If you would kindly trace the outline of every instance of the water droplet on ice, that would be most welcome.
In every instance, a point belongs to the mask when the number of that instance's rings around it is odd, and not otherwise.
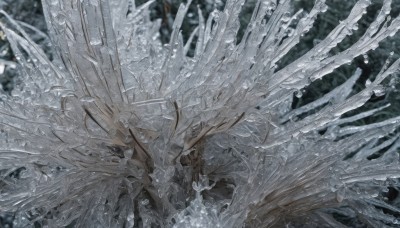
[[[285,23],[290,22],[288,21],[292,18],[291,17],[289,12],[285,12],[287,13],[284,13],[281,19],[281,21]]]
[[[328,6],[324,4],[321,8],[320,12],[324,13],[328,10]]]
[[[385,94],[385,89],[383,88],[378,88],[374,90],[373,91],[375,95],[376,96],[381,97],[379,96],[384,96]]]
[[[55,18],[55,22],[60,25],[64,25],[66,22],[66,17],[64,15],[60,14],[58,14]]]
[[[287,28],[286,30],[286,34],[289,38],[290,37],[294,35],[294,32],[295,30],[291,28]]]
[[[298,98],[301,98],[303,96],[303,92],[300,90],[299,90],[295,92],[295,96]]]
[[[366,54],[363,55],[364,61],[364,63],[367,64],[369,63],[368,55]]]
[[[365,83],[366,88],[367,87],[370,86],[372,82],[371,81],[370,79],[367,79]]]

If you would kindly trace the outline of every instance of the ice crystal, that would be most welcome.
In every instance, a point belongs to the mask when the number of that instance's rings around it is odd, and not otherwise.
[[[388,200],[388,192],[399,187],[400,168],[398,151],[400,140],[396,130],[400,124],[400,117],[362,126],[351,123],[372,115],[387,106],[350,116],[345,114],[362,106],[373,96],[385,93],[381,83],[399,69],[400,60],[388,62],[381,72],[358,93],[352,93],[352,88],[362,73],[359,69],[344,83],[319,99],[295,109],[290,108],[294,94],[300,98],[305,87],[378,46],[379,42],[395,34],[400,27],[400,18],[390,18],[391,0],[385,0],[381,10],[360,39],[341,53],[333,53],[332,49],[353,33],[371,1],[359,0],[348,16],[322,40],[303,56],[282,67],[277,65],[311,28],[318,15],[328,10],[324,0],[317,0],[310,12],[292,13],[289,0],[256,0],[253,14],[241,40],[236,42],[240,26],[239,17],[244,0],[227,0],[222,11],[215,10],[206,19],[199,8],[199,24],[187,41],[183,39],[180,29],[191,2],[183,3],[176,15],[169,43],[161,44],[159,37],[160,20],[150,20],[149,7],[153,1],[137,6],[131,0],[43,0],[43,6],[55,54],[52,62],[16,21],[7,16],[1,26],[19,62],[23,83],[8,96],[2,94],[0,108],[0,211],[15,213],[15,227],[41,226],[46,227],[244,227],[298,226],[339,227],[343,225],[337,215],[350,217],[370,226],[398,225],[400,209]],[[196,43],[193,56],[187,55],[192,41]]]

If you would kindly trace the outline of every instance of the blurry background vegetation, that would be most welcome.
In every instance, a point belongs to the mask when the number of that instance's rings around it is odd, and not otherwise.
[[[360,91],[369,80],[373,80],[388,58],[396,59],[400,57],[400,34],[383,41],[377,49],[357,58],[349,65],[343,66],[324,78],[313,83],[302,92],[302,97],[294,95],[293,109],[317,99],[342,83],[353,74],[356,68],[360,68],[363,72],[354,89],[354,93]],[[326,0],[330,8],[326,13],[319,15],[313,27],[301,40],[295,47],[279,64],[280,68],[290,63],[305,53],[326,36],[340,21],[344,20],[357,0]],[[46,26],[40,0],[0,0],[0,8],[9,14],[21,24],[38,44],[42,47],[51,59],[51,48],[50,41],[46,34]],[[391,79],[385,82],[385,94],[381,96],[373,96],[365,106],[346,115],[352,115],[358,112],[375,108],[388,103],[393,104],[388,108],[383,110],[368,118],[359,121],[355,124],[361,125],[380,121],[400,114],[400,90],[399,75],[393,75]],[[17,62],[4,35],[0,30],[0,66],[0,82],[3,93],[10,93],[14,87],[19,81],[17,68],[4,64],[5,61]],[[182,0],[158,0],[151,6],[151,19],[161,18],[162,26],[160,30],[162,43],[168,43],[174,17]],[[200,8],[205,18],[215,9],[222,10],[226,0],[193,0],[182,28],[182,34],[186,40],[198,23],[198,8]],[[354,32],[352,36],[348,37],[331,52],[336,53],[342,51],[358,40],[376,16],[378,11],[382,5],[382,0],[372,0],[373,4],[368,8],[367,13],[360,21],[358,30]],[[256,0],[247,0],[240,17],[242,27],[238,35],[238,43],[251,16]],[[292,0],[294,4],[293,13],[302,8],[306,11],[311,10],[315,0]],[[12,214],[0,216],[0,227],[12,227]],[[391,16],[396,17],[400,11],[400,0],[393,0]],[[357,222],[347,220],[346,224],[356,227]],[[149,0],[136,0],[138,6]],[[399,192],[393,188],[391,192],[397,196]],[[4,21],[4,16],[0,16],[0,20]],[[195,38],[192,46],[194,49]],[[390,57],[392,50],[394,54]],[[188,54],[193,55],[193,51]]]

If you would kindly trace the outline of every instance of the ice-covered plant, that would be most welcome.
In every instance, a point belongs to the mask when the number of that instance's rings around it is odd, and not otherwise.
[[[182,38],[180,28],[191,1],[181,5],[175,19],[169,44],[162,45],[159,39],[160,20],[150,21],[148,8],[152,1],[137,7],[131,0],[42,0],[55,55],[51,62],[14,19],[3,20],[1,26],[19,62],[23,81],[11,94],[1,96],[0,117],[0,211],[15,212],[15,226],[73,227],[248,227],[295,226],[342,227],[340,216],[350,218],[370,226],[380,227],[399,224],[400,209],[389,200],[391,190],[399,187],[400,168],[398,151],[400,140],[396,130],[400,124],[400,117],[364,126],[356,126],[351,123],[372,115],[384,107],[349,116],[344,114],[360,107],[373,96],[380,96],[384,90],[381,83],[399,69],[400,60],[389,59],[374,80],[358,93],[352,93],[352,88],[362,72],[358,70],[344,83],[319,99],[295,109],[291,109],[293,94],[300,96],[303,88],[378,46],[379,42],[395,34],[400,27],[400,18],[390,18],[391,0],[385,0],[381,10],[360,39],[344,51],[335,54],[331,51],[357,28],[357,23],[371,3],[367,0],[359,0],[348,15],[329,35],[301,57],[283,67],[278,64],[310,29],[319,14],[328,10],[324,0],[317,0],[311,11],[292,13],[289,0],[256,0],[252,17],[240,42],[236,41],[239,28],[239,13],[245,0],[227,0],[223,11],[215,10],[206,20],[199,9],[199,24],[187,41]],[[196,43],[193,57],[186,55],[192,42]]]
[[[19,25],[24,28],[26,32],[30,37],[37,44],[47,53],[50,51],[49,45],[50,43],[48,38],[45,33],[46,29],[46,25],[43,14],[41,10],[40,0],[0,0],[0,9],[5,11],[12,16],[14,20],[18,21]],[[15,69],[16,61],[13,55],[10,47],[6,40],[2,31],[0,31],[0,88],[7,92],[11,91],[13,89],[13,85],[18,81],[18,71]]]

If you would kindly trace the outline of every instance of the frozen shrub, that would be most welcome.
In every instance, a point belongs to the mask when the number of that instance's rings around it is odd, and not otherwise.
[[[31,39],[41,47],[49,57],[50,55],[49,39],[45,33],[46,27],[41,5],[39,0],[2,0],[0,3],[0,10],[6,11],[15,21],[16,19],[29,35]],[[17,61],[16,60],[13,55],[9,44],[4,40],[4,34],[0,31],[0,83],[3,90],[9,93],[13,88],[15,83],[18,83],[18,73],[15,67]],[[0,15],[0,20],[5,19],[4,15]]]
[[[390,193],[399,187],[400,168],[398,151],[400,116],[364,126],[352,125],[354,121],[366,118],[387,106],[350,116],[345,114],[360,107],[372,97],[384,94],[382,82],[399,69],[400,60],[388,59],[381,71],[357,94],[351,89],[361,74],[359,69],[344,83],[319,99],[291,110],[293,95],[300,96],[305,87],[378,46],[379,42],[395,34],[400,27],[400,18],[390,18],[391,0],[385,0],[381,9],[362,37],[344,51],[332,54],[333,49],[357,28],[357,23],[371,3],[367,0],[358,1],[348,16],[322,40],[300,58],[278,69],[278,64],[310,29],[319,14],[328,10],[325,1],[317,0],[309,13],[301,11],[292,13],[289,0],[257,0],[249,25],[238,43],[239,17],[244,0],[227,0],[223,11],[215,10],[206,20],[199,9],[199,25],[185,43],[179,31],[190,3],[181,5],[175,19],[169,43],[162,46],[158,32],[162,20],[150,21],[148,8],[152,1],[136,7],[133,1],[109,0],[43,0],[43,6],[55,53],[54,60],[50,61],[19,24],[10,18],[1,25],[20,65],[23,82],[10,96],[2,95],[0,110],[0,210],[15,213],[15,226],[74,227],[248,227],[295,226],[342,227],[343,217],[357,220],[366,225],[377,227],[398,225],[400,209],[391,199]],[[193,57],[188,57],[189,44],[196,41]]]

